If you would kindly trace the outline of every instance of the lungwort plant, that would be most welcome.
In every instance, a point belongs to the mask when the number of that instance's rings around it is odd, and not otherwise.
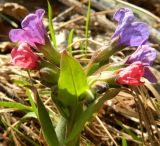
[[[50,146],[80,146],[80,135],[85,125],[92,117],[96,113],[97,113],[105,101],[115,97],[124,87],[135,86],[139,86],[143,85],[145,81],[144,78],[148,79],[150,82],[155,83],[156,79],[149,68],[153,63],[156,57],[156,53],[155,49],[151,47],[149,41],[148,43],[149,34],[147,25],[141,22],[136,22],[133,12],[127,8],[121,8],[115,13],[114,18],[118,25],[110,41],[110,44],[101,48],[94,53],[87,65],[82,64],[72,56],[72,49],[69,49],[69,53],[66,49],[60,50],[55,42],[54,35],[56,33],[50,32],[52,36],[50,40],[42,21],[45,12],[43,9],[39,9],[25,17],[21,24],[21,28],[17,29],[12,29],[9,34],[11,41],[18,44],[17,48],[13,48],[11,55],[11,63],[27,70],[39,70],[41,78],[41,83],[50,88],[52,100],[56,106],[60,114],[60,117],[58,123],[54,123],[51,119],[48,109],[44,105],[34,85],[27,85],[26,87],[34,93],[34,102],[32,102],[32,106],[36,109],[36,114],[41,125],[42,130],[47,143]],[[138,47],[137,50],[123,61],[117,64],[111,63],[109,61],[111,56],[115,53],[124,49],[126,47]],[[50,25],[50,30],[54,30],[52,25]]]

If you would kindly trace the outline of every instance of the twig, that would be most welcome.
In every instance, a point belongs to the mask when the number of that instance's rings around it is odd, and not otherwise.
[[[98,122],[102,127],[107,134],[116,146],[118,146],[118,145],[108,130],[101,121],[97,115],[96,117],[95,117]]]
[[[84,42],[88,40],[89,41],[97,45],[102,46],[104,45],[100,43],[91,39],[83,38],[81,39],[79,39],[68,46],[67,47],[66,49],[71,47],[77,43],[80,42]]]
[[[70,24],[81,20],[85,20],[86,17],[84,16],[79,16],[66,22],[60,25],[59,27],[55,28],[55,30],[58,30],[63,28],[64,27],[65,27]],[[91,17],[96,16],[97,16],[100,15],[98,16],[102,15],[106,15],[108,13],[113,13],[113,10],[105,10],[103,11],[91,13],[90,17],[91,15]],[[113,25],[115,24],[111,24]],[[72,7],[71,6],[71,8],[72,8]],[[115,27],[116,26],[114,26],[114,27]]]
[[[52,20],[57,22],[59,21],[62,21],[71,14],[71,13],[74,9],[76,7],[73,6],[67,9],[61,13],[56,17]]]
[[[103,29],[114,30],[115,28],[115,27],[114,23],[109,20],[105,17],[99,16],[95,16],[97,17],[91,17],[91,23],[89,24],[94,24],[94,22],[98,22],[99,26]],[[75,9],[75,11],[81,14],[82,15],[86,15],[87,13],[87,7],[83,4],[77,1],[73,0],[58,0],[61,2],[66,5],[71,7],[73,6],[77,7]],[[93,10],[90,12],[94,12]]]
[[[20,146],[21,145],[17,139],[15,132],[11,129],[11,133],[13,137],[13,139],[15,143],[16,146]],[[11,127],[11,124],[7,113],[4,113],[4,116],[9,127]]]

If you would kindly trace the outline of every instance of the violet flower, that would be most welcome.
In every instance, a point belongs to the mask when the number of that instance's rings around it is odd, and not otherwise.
[[[43,24],[42,21],[45,11],[46,10],[41,9],[37,9],[35,13],[30,14],[25,17],[21,24],[22,29],[12,29],[9,33],[9,38],[10,38],[12,42],[18,42],[20,43],[25,42],[29,44],[31,46],[35,48],[36,48],[36,44],[40,44],[44,45],[45,43],[45,38],[46,34],[47,34]]]
[[[119,45],[134,46],[138,46],[146,43],[149,37],[149,35],[148,28],[146,24],[141,22],[134,22],[134,17],[133,13],[130,9],[126,8],[120,8],[114,15],[114,19],[118,22],[118,26],[115,32],[112,37],[112,38],[119,37],[119,41],[118,39]]]
[[[157,55],[156,50],[148,45],[141,45],[143,46],[139,46],[137,50],[130,56],[126,62],[127,64],[131,64],[135,62],[139,61],[143,64],[144,68],[144,77],[150,81],[150,82],[155,83],[157,82],[157,80],[150,70],[149,67],[150,66],[151,66],[156,58]]]

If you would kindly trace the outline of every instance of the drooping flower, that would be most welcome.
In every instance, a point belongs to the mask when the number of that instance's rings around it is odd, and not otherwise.
[[[142,76],[143,78],[144,72],[144,67],[142,63],[140,62],[135,62],[133,63],[127,67],[122,69],[118,74],[118,76],[116,80],[117,83],[122,85],[126,85],[137,86],[144,84],[143,83],[141,80]]]
[[[153,83],[157,82],[157,80],[150,70],[149,67],[150,66],[151,66],[156,58],[157,55],[156,50],[148,45],[141,45],[143,46],[139,46],[137,50],[130,56],[129,57],[127,61],[126,60],[126,64],[131,64],[135,62],[139,61],[143,64],[144,68],[144,77],[149,80],[149,81]]]
[[[11,54],[12,60],[11,58],[11,62],[10,60],[11,64],[18,66],[25,69],[36,69],[37,67],[37,61],[39,60],[38,56],[34,53],[28,45],[27,43],[21,43],[18,48],[16,48],[12,49]]]
[[[140,61],[142,62],[144,66],[151,66],[156,58],[157,55],[156,50],[148,45],[141,45],[143,46],[139,46],[135,52],[130,56],[129,57],[126,63],[129,64],[130,64],[136,61]]]
[[[148,28],[146,24],[141,22],[136,22],[134,21],[134,17],[133,13],[130,9],[126,8],[121,8],[115,13],[114,18],[118,23],[118,26],[115,32],[112,37],[112,38],[119,37],[118,43],[120,44],[118,45],[134,46],[138,46],[146,43],[149,37],[149,33]]]
[[[45,29],[42,21],[45,11],[43,9],[39,9],[34,13],[30,14],[25,17],[21,24],[22,29],[12,29],[9,33],[9,38],[10,38],[12,42],[18,42],[20,43],[25,42],[31,46],[35,48],[36,48],[36,44],[40,44],[44,45],[45,43],[46,30]]]

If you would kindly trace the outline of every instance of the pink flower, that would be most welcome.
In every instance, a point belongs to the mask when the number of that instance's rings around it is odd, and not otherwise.
[[[19,47],[20,48],[16,48],[12,49],[11,54],[12,59],[11,60],[11,64],[18,66],[25,69],[36,69],[37,67],[37,62],[39,58],[36,55],[31,49],[27,43],[21,43]]]
[[[141,85],[144,83],[142,82],[141,81],[141,77],[143,77],[144,73],[144,67],[142,63],[140,62],[135,62],[133,63],[129,66],[123,69],[118,73],[118,77],[117,80],[116,80],[118,84],[126,85],[137,86]]]
[[[34,12],[36,13],[32,13],[26,16],[22,22],[21,25],[22,28],[18,29],[11,29],[11,31],[9,33],[9,38],[10,38],[12,42],[20,42],[18,43],[26,42],[31,46],[35,48],[37,48],[36,45],[38,44],[45,45],[45,38],[47,35],[45,28],[42,21],[45,11],[46,10],[40,9],[39,9]]]

